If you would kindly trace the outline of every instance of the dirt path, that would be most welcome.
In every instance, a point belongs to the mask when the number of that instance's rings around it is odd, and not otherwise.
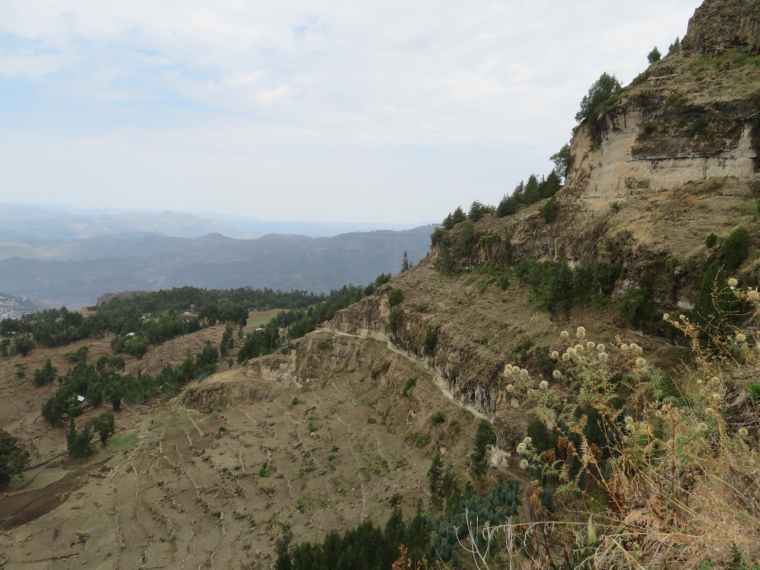
[[[435,379],[434,375],[434,383],[445,397],[460,407],[472,413],[475,417],[492,421],[491,417],[471,405],[467,404],[456,398],[444,383]],[[406,358],[420,368],[430,372],[429,367],[422,361],[415,356],[393,345],[390,339],[386,338],[384,341],[389,350]],[[334,334],[338,336],[353,337],[351,338],[382,340],[374,336],[368,336],[343,332],[336,330],[324,328],[319,328],[314,332],[324,332]]]

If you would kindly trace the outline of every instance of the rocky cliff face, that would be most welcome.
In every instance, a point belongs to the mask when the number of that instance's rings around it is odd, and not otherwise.
[[[760,60],[755,58],[760,52],[760,3],[755,0],[708,0],[696,11],[680,49],[653,64],[625,90],[618,103],[608,114],[599,118],[603,139],[601,145],[594,149],[583,127],[579,128],[572,142],[575,163],[567,178],[568,189],[580,195],[591,210],[601,211],[639,189],[674,189],[691,182],[715,178],[730,178],[750,184],[759,181],[756,141],[753,145],[753,129],[760,116]]]
[[[760,4],[755,0],[706,0],[695,12],[694,16],[690,19],[687,34],[682,43],[682,50],[688,54],[705,55],[719,55],[731,49],[738,49],[754,55],[760,54]]]
[[[760,71],[759,40],[760,4],[757,0],[708,0],[696,12],[680,48],[653,64],[632,82],[596,121],[602,135],[600,145],[592,143],[586,123],[579,125],[570,144],[574,160],[562,189],[557,194],[558,216],[549,224],[540,213],[541,202],[523,208],[516,214],[502,218],[488,216],[476,225],[477,243],[453,261],[466,268],[488,261],[497,261],[504,237],[509,234],[516,263],[527,257],[540,260],[566,259],[572,265],[581,261],[620,261],[626,269],[617,289],[622,292],[629,283],[635,283],[639,273],[656,259],[704,257],[704,238],[711,232],[724,237],[736,226],[754,227],[754,200],[760,196]],[[433,245],[430,261],[440,263],[456,249]],[[462,226],[452,231],[447,241],[456,243]],[[688,297],[677,300],[688,304]]]

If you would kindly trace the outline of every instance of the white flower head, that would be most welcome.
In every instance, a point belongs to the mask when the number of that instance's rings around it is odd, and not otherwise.
[[[578,353],[582,353],[584,350],[584,348],[582,344],[576,344],[574,348],[575,352]]]
[[[512,366],[512,373],[515,374],[519,374],[521,369],[517,366]]]
[[[544,390],[548,389],[549,384],[548,381],[544,380],[540,382],[539,387],[540,389]]]
[[[627,352],[629,347],[628,346],[628,345],[624,343],[620,345],[620,350],[624,352]]]
[[[551,355],[551,359],[554,360],[558,360],[560,356],[558,351],[552,351]]]
[[[712,408],[709,407],[705,409],[705,411],[706,415],[711,416],[715,415],[715,410]]]
[[[581,326],[577,328],[576,336],[579,340],[585,338],[586,332],[584,327],[582,326]]]
[[[634,419],[630,416],[626,416],[624,421],[626,425],[630,425],[633,424]]]
[[[529,465],[529,463],[526,459],[522,459],[520,463],[520,468],[523,469],[527,469]]]
[[[738,434],[742,437],[744,437],[748,435],[748,430],[745,428],[743,427],[738,430]]]
[[[523,441],[526,445],[530,445],[532,442],[532,438],[526,436]]]
[[[600,352],[598,356],[600,362],[604,364],[606,364],[608,360],[608,354],[604,352]]]
[[[712,399],[715,401],[720,401],[722,398],[721,394],[717,393],[713,393],[712,395]]]
[[[553,378],[557,380],[558,380],[562,378],[562,374],[560,370],[557,370],[555,369],[552,374]]]
[[[752,301],[760,301],[760,293],[756,290],[749,290],[747,293],[748,298]]]
[[[629,345],[629,349],[632,351],[637,352],[639,347],[636,343],[632,343]]]
[[[698,424],[697,429],[700,431],[706,431],[707,429],[707,424],[706,424],[703,422],[702,422]]]
[[[504,369],[504,376],[508,377],[512,376],[512,369],[511,365],[506,365]]]
[[[604,352],[605,350],[605,345],[601,343],[596,346],[598,347],[596,347],[599,352]]]
[[[729,278],[727,282],[729,286],[729,287],[733,288],[737,286],[738,284],[738,280],[735,278]]]
[[[702,379],[697,379],[696,382],[699,386],[700,385],[703,383]]]
[[[569,336],[569,335],[568,331],[564,330],[560,333],[560,337],[564,340],[567,340]]]
[[[592,341],[588,341],[586,345],[586,348],[589,350],[593,350],[595,347],[596,349],[596,344]]]
[[[647,362],[643,357],[642,359],[641,357],[636,359],[635,363],[636,367],[640,368],[644,368],[647,366]]]
[[[517,447],[517,453],[521,455],[525,454],[527,450],[526,444],[524,443],[519,443]]]
[[[524,379],[529,377],[529,371],[526,369],[521,369],[520,372],[520,377]]]
[[[663,316],[663,320],[668,320],[670,316],[668,313],[664,313]]]
[[[513,392],[515,388],[514,387],[512,384],[508,384],[510,385],[507,385],[506,390],[511,393],[512,392]]]
[[[735,338],[737,342],[742,343],[746,341],[746,335],[742,334],[744,333],[739,333],[737,334],[736,334]]]
[[[570,360],[571,355],[568,353],[564,353],[562,356],[562,360],[566,362]]]

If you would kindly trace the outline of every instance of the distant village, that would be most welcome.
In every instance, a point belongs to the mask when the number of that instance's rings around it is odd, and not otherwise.
[[[18,319],[26,314],[35,312],[39,310],[29,298],[16,296],[0,293],[0,320],[9,319]]]

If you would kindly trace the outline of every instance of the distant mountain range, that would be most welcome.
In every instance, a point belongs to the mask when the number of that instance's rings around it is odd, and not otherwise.
[[[68,241],[108,235],[135,234],[160,234],[173,237],[198,237],[212,233],[219,233],[229,237],[252,238],[272,233],[297,234],[313,237],[324,237],[359,231],[390,230],[407,230],[424,224],[398,224],[280,221],[265,221],[250,217],[235,215],[204,214],[198,215],[171,211],[157,212],[114,212],[106,213],[81,210],[0,203],[0,240],[12,240],[21,238],[24,243],[35,241],[42,244],[47,240]]]
[[[367,284],[381,273],[398,273],[406,250],[410,263],[415,263],[427,254],[432,225],[403,231],[352,232],[336,236],[314,238],[301,235],[270,234],[256,239],[237,239],[213,232],[200,237],[176,237],[152,232],[188,234],[203,229],[223,229],[228,232],[231,227],[217,221],[180,213],[96,215],[69,214],[65,217],[41,208],[0,206],[0,291],[27,297],[48,306],[66,306],[72,309],[94,304],[97,298],[105,293],[129,290],[154,290],[188,285],[206,288],[226,288],[246,286],[286,290],[301,289],[320,292],[340,287],[346,283]],[[95,236],[80,240],[74,236],[91,233]]]

